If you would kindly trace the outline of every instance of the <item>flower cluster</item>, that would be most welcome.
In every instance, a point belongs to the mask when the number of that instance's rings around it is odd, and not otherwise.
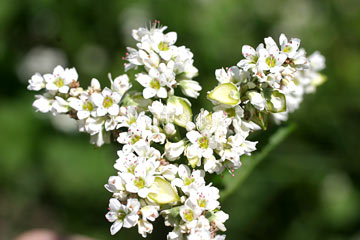
[[[251,132],[267,126],[267,119],[270,114],[278,121],[286,119],[287,113],[296,110],[304,93],[314,92],[316,86],[323,82],[324,78],[318,71],[324,68],[324,58],[317,52],[306,59],[305,50],[299,49],[300,39],[289,39],[280,35],[280,49],[272,38],[265,38],[265,44],[260,44],[256,50],[249,46],[243,46],[243,54],[245,58],[234,67],[216,70],[215,75],[220,84],[208,93],[208,98],[215,103],[213,112],[203,109],[194,118],[191,107],[191,103],[186,97],[198,98],[201,85],[193,79],[199,71],[193,66],[193,55],[187,47],[176,47],[177,34],[173,32],[165,33],[166,27],[161,27],[157,21],[149,28],[140,28],[133,31],[132,36],[137,41],[136,48],[128,48],[125,66],[127,73],[113,79],[109,74],[110,86],[102,89],[98,80],[92,79],[91,84],[86,90],[79,86],[77,70],[58,67],[50,74],[35,74],[29,81],[28,90],[45,91],[41,94],[37,95],[33,105],[38,112],[50,112],[55,115],[66,114],[78,121],[79,131],[89,133],[93,144],[100,146],[111,141],[111,137],[119,145],[118,158],[114,164],[117,174],[110,177],[105,187],[112,195],[106,219],[112,223],[110,230],[114,235],[122,228],[138,227],[138,233],[145,237],[153,231],[152,223],[161,215],[165,220],[165,225],[174,228],[167,236],[168,240],[194,239],[226,239],[222,232],[226,231],[224,224],[229,216],[221,210],[219,201],[220,195],[219,189],[204,180],[206,174],[221,174],[226,170],[232,173],[242,165],[240,160],[243,155],[249,155],[256,150],[256,142],[247,139]],[[183,96],[176,96],[174,89],[179,85]],[[129,91],[141,87],[140,91]]]
[[[199,96],[199,91],[202,89],[198,82],[191,80],[199,74],[197,68],[193,66],[193,55],[191,51],[184,46],[178,47],[175,44],[177,37],[176,32],[163,33],[168,27],[161,27],[158,21],[155,21],[150,29],[144,28],[133,30],[132,35],[137,42],[137,49],[127,47],[128,52],[126,58],[125,71],[134,68],[143,67],[143,71],[137,74],[135,78],[137,82],[144,86],[143,93],[144,98],[148,99],[154,97],[163,99],[174,94],[174,88],[180,86],[181,90],[185,96],[196,98]]]
[[[297,109],[305,93],[314,92],[317,86],[323,83],[326,79],[319,71],[323,70],[325,66],[325,58],[317,51],[308,58],[304,49],[300,48],[300,39],[294,38],[289,39],[282,33],[279,39],[279,45],[270,37],[264,39],[265,44],[261,43],[256,49],[250,46],[246,45],[242,47],[242,51],[244,58],[235,66],[229,68],[216,70],[215,75],[220,84],[208,94],[208,98],[213,101],[217,108],[223,108],[230,109],[240,106],[244,112],[244,120],[255,123],[263,129],[267,128],[269,116],[273,117],[276,122],[287,120],[289,113]]]

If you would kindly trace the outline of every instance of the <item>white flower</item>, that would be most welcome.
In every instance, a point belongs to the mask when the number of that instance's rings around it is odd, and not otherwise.
[[[68,102],[64,99],[60,97],[56,96],[55,95],[55,100],[52,105],[52,111],[54,115],[58,114],[59,113],[65,113],[69,111],[70,107]]]
[[[112,79],[111,74],[109,74],[109,78],[111,83],[111,90],[118,93],[122,96],[124,95],[127,90],[131,88],[131,84],[130,84],[128,75],[126,74],[121,75],[117,77],[113,80]]]
[[[47,90],[56,92],[58,91],[61,93],[68,93],[69,89],[70,89],[69,85],[74,81],[77,81],[78,77],[78,75],[75,69],[75,68],[68,69],[68,68],[64,69],[62,66],[58,66],[54,68],[53,74],[46,74],[45,73],[44,78],[46,82],[46,88]]]
[[[128,195],[128,194],[125,190],[125,184],[121,177],[117,176],[110,176],[108,180],[108,184],[105,184],[104,186],[109,192],[113,193],[113,197],[117,197],[116,198],[121,200],[124,201]]]
[[[134,174],[130,173],[120,173],[120,176],[125,180],[126,184],[126,189],[127,191],[132,193],[136,193],[142,198],[146,198],[149,193],[151,185],[152,185],[155,179],[154,175],[153,174],[155,173],[155,169],[159,166],[159,162],[157,161],[153,161],[149,160],[145,163],[137,166],[134,171]]]
[[[154,68],[151,68],[148,75],[146,74],[140,73],[136,75],[136,81],[137,81],[144,87],[143,94],[144,98],[147,99],[154,97],[162,98],[166,98],[168,96],[166,88],[165,89],[166,83],[166,79],[164,75],[160,74],[158,70]]]
[[[28,80],[29,84],[27,88],[28,90],[37,91],[41,90],[41,89],[45,88],[45,81],[42,76],[38,73],[34,74],[29,81]]]
[[[211,218],[211,222],[214,222],[217,228],[221,231],[226,231],[226,226],[225,228],[224,222],[228,220],[229,219],[229,215],[222,211],[218,211],[214,213]]]
[[[157,122],[164,123],[172,123],[174,120],[176,111],[175,107],[174,107],[170,105],[165,105],[163,104],[159,101],[153,101],[151,106],[148,107],[149,110],[153,115]]]
[[[195,219],[196,221],[201,214],[202,212],[203,211],[191,202],[192,201],[187,200],[184,205],[180,207],[180,215],[183,221],[187,223],[189,228],[190,226],[191,228],[191,224]]]
[[[151,45],[152,49],[160,55],[162,59],[166,60],[164,61],[169,61],[172,56],[175,46],[173,46],[177,40],[177,36],[176,32],[170,32],[166,34],[163,34],[162,32],[156,31],[158,32],[154,32],[151,36]]]
[[[298,48],[299,50],[300,43],[300,39],[296,38],[291,38],[289,42],[287,38],[285,35],[286,34],[281,34],[279,38],[280,45],[281,47],[281,51],[286,54],[288,58],[292,58],[296,55]]]
[[[322,55],[321,55],[319,51],[316,51],[309,56],[310,66],[313,71],[320,71],[324,69],[325,67],[325,57]]]
[[[33,103],[32,106],[37,110],[35,111],[39,111],[43,113],[47,113],[48,112],[52,109],[52,105],[54,100],[52,99],[50,99],[42,95],[36,95],[36,99]]]
[[[219,195],[219,191],[216,187],[210,186],[202,186],[200,187],[194,187],[190,188],[190,194],[189,201],[190,201],[197,207],[198,207],[203,210],[212,210],[216,209],[219,205],[219,202],[216,200],[220,197]]]
[[[265,99],[262,95],[262,94],[255,91],[248,91],[247,94],[249,98],[251,104],[257,109],[261,111],[265,109],[266,104],[266,100]]]
[[[176,186],[181,188],[181,189],[185,194],[189,194],[190,190],[190,188],[197,188],[202,186],[206,184],[205,183],[204,177],[205,175],[203,171],[199,170],[193,170],[192,173],[187,165],[181,164],[178,168],[178,174],[180,178],[177,178],[172,181],[172,185]]]
[[[130,127],[133,123],[137,123],[136,122],[138,115],[136,108],[131,106],[125,107],[121,106],[119,112],[120,112],[120,116],[117,117],[117,121],[118,123],[117,128],[126,127]]]
[[[147,205],[143,207],[140,210],[142,217],[143,218],[139,220],[138,225],[138,231],[144,238],[146,237],[148,233],[152,233],[153,227],[153,225],[147,220],[154,221],[159,216],[158,209],[159,211],[160,207],[156,205]]]
[[[238,66],[246,71],[249,69],[255,69],[258,62],[260,56],[259,51],[264,48],[264,46],[261,42],[256,49],[256,50],[250,46],[246,45],[245,44],[242,48],[242,55],[246,58],[242,60],[237,64]]]
[[[119,107],[118,103],[120,102],[121,96],[119,93],[113,91],[106,87],[101,93],[94,93],[90,96],[93,102],[97,107],[97,116],[104,116],[107,114],[115,116],[119,114]]]
[[[87,94],[83,94],[78,97],[80,98],[71,98],[71,100],[69,100],[69,105],[74,109],[77,111],[77,117],[81,120],[90,117],[90,116],[95,117],[96,115],[96,107],[91,98]]]
[[[181,140],[181,141],[173,143],[168,141],[165,145],[165,152],[164,154],[167,160],[172,161],[177,160],[181,155],[184,152],[185,148],[185,144],[184,140]]]
[[[210,158],[213,154],[213,150],[216,146],[214,139],[211,134],[207,131],[204,131],[201,133],[197,131],[193,130],[186,134],[186,137],[190,140],[191,144],[187,147],[186,152],[186,156],[189,158],[197,157],[201,159],[202,157],[206,158]]]
[[[281,53],[278,48],[277,46],[271,46],[270,49],[260,49],[259,52],[258,66],[260,71],[263,71],[270,70],[271,73],[278,73],[281,69],[282,64],[284,63],[287,57],[286,54]]]
[[[127,205],[124,205],[120,203],[117,199],[113,198],[111,198],[109,204],[109,211],[106,215],[106,217],[109,222],[113,222],[113,223],[110,229],[112,235],[116,234],[122,227],[129,228],[135,226],[138,222],[139,217],[137,213],[138,212],[140,208],[140,204],[138,200],[133,198],[127,200]]]
[[[183,80],[179,82],[179,85],[183,94],[186,96],[194,98],[196,98],[201,94],[198,92],[202,90],[202,88],[198,82],[197,81],[189,80]]]
[[[187,238],[189,240],[207,240],[211,239],[210,224],[208,219],[204,216],[200,216],[199,218],[191,229],[191,231]]]
[[[211,158],[204,158],[204,170],[207,172],[211,173],[215,173],[219,174],[224,171],[224,167],[220,161],[218,160],[213,156],[209,157]]]

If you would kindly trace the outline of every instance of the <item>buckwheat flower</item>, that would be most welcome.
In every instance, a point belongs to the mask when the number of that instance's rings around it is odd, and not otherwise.
[[[216,200],[220,197],[219,195],[219,191],[216,187],[210,186],[203,186],[199,187],[192,187],[190,188],[190,192],[189,201],[197,207],[198,207],[203,210],[212,210],[216,209],[219,205],[219,202]]]
[[[77,116],[80,120],[85,119],[91,116],[94,117],[96,117],[96,107],[91,98],[88,94],[83,94],[78,97],[80,98],[72,98],[69,100],[69,104],[71,107],[77,111]]]
[[[221,174],[224,170],[225,168],[223,164],[213,156],[209,157],[211,158],[204,158],[204,171],[209,172],[207,173],[212,173]],[[222,149],[220,152],[220,157],[221,155],[221,151],[223,151]]]
[[[144,158],[140,158],[133,153],[132,152],[128,153],[127,154],[122,151],[118,151],[119,158],[117,159],[115,165],[114,163],[114,168],[120,171],[121,172],[126,172],[134,174],[136,167],[140,165],[145,163],[146,159]]]
[[[167,27],[166,26],[158,27],[157,25],[153,25],[150,29],[141,27],[142,28],[134,29],[132,31],[132,37],[137,41],[142,41],[143,38],[152,34],[156,32],[162,33],[163,31],[167,29]]]
[[[192,203],[191,201],[187,200],[184,205],[180,207],[180,215],[183,221],[187,223],[189,229],[190,228],[192,227],[191,223],[195,223],[194,220],[197,220],[200,215],[201,215],[202,211],[202,210]]]
[[[163,176],[166,179],[170,181],[174,180],[178,171],[178,167],[176,165],[172,164],[167,164],[169,165],[160,165],[158,169],[157,170],[158,174]]]
[[[166,60],[164,61],[169,61],[172,56],[175,47],[174,45],[177,39],[177,35],[176,32],[171,32],[164,34],[162,32],[156,31],[158,32],[154,32],[151,36],[151,45],[152,49],[160,55],[162,59]]]
[[[121,204],[118,199],[112,198],[111,197],[109,204],[109,211],[106,215],[106,217],[109,222],[113,222],[113,223],[110,229],[112,235],[116,234],[122,227],[129,228],[133,227],[134,226],[138,223],[139,216],[137,214],[140,208],[140,204],[138,200],[133,198],[127,200],[127,204],[125,205]]]
[[[157,161],[153,161],[149,160],[145,163],[137,166],[134,171],[134,174],[128,173],[120,173],[120,176],[125,180],[126,184],[126,189],[127,191],[132,193],[136,193],[142,198],[146,198],[150,192],[150,188],[153,183],[155,179],[154,175],[153,174],[155,173],[155,169],[159,166],[159,162]]]
[[[325,67],[325,57],[322,55],[321,55],[319,51],[315,51],[315,52],[311,54],[308,58],[310,62],[310,68],[314,71],[320,71],[324,69]]]
[[[125,188],[125,183],[120,176],[110,176],[108,180],[108,183],[103,186],[110,192],[113,193],[113,197],[118,199],[122,201],[126,200],[126,199],[128,195]]]
[[[119,111],[119,107],[118,103],[119,103],[121,99],[121,95],[117,92],[113,92],[113,91],[106,87],[101,93],[93,93],[91,96],[92,101],[97,107],[97,116],[104,116],[107,114],[115,116],[118,115]]]
[[[106,131],[102,129],[102,130],[92,135],[90,135],[90,144],[93,144],[97,146],[97,147],[101,147],[104,144],[109,144],[111,139],[110,140],[111,133]]]
[[[190,233],[187,237],[188,240],[207,240],[211,239],[210,224],[208,219],[204,216],[200,216],[196,221],[196,225],[195,223],[193,228],[192,226]]]
[[[205,181],[204,178],[205,174],[203,171],[199,170],[195,170],[191,171],[187,165],[181,164],[178,168],[178,174],[180,178],[177,178],[172,181],[172,185],[176,186],[181,188],[181,189],[185,194],[189,194],[190,190],[191,187],[196,188],[205,185]]]
[[[186,156],[189,158],[198,157],[200,160],[202,157],[206,158],[210,158],[213,154],[213,150],[216,146],[215,140],[214,140],[213,136],[209,132],[205,130],[200,133],[200,132],[193,130],[186,134],[186,136],[189,140],[191,144],[187,147],[186,152]]]
[[[211,222],[214,222],[217,228],[222,231],[226,231],[226,226],[225,228],[224,222],[228,220],[229,219],[229,215],[222,211],[218,211],[214,213],[210,219],[211,219]]]
[[[65,69],[61,66],[56,66],[52,74],[46,74],[43,76],[45,80],[46,84],[46,89],[50,91],[63,93],[67,94],[71,86],[69,86],[72,82],[76,82],[78,78],[78,75],[75,69],[75,68],[68,69],[68,68]]]
[[[236,65],[238,66],[246,71],[249,69],[253,69],[257,67],[257,65],[260,55],[260,50],[265,48],[264,47],[264,46],[261,42],[256,49],[256,51],[253,47],[246,45],[245,44],[242,48],[242,55],[246,58],[242,60]]]
[[[179,85],[181,90],[184,95],[189,97],[196,98],[201,94],[198,92],[202,90],[202,88],[198,82],[197,81],[189,80],[183,80],[181,81],[180,81],[178,85]]]
[[[166,79],[163,74],[162,76],[157,69],[153,68],[151,68],[148,75],[146,74],[140,73],[136,75],[136,81],[137,81],[144,87],[143,94],[144,98],[147,99],[154,97],[163,98],[167,98],[168,95],[165,87],[167,83],[166,84]]]
[[[268,49],[260,49],[259,52],[258,66],[260,71],[265,71],[270,70],[271,73],[278,73],[280,70],[282,65],[285,61],[287,57],[286,54],[281,53],[278,48],[277,46],[272,46]]]
[[[288,58],[293,58],[296,54],[296,53],[299,48],[301,40],[297,38],[291,38],[289,41],[288,39],[285,35],[285,34],[282,33],[279,38],[280,45],[281,47],[281,51],[286,54]]]
[[[47,113],[47,112],[51,111],[54,100],[51,98],[45,97],[48,95],[37,95],[35,96],[36,100],[33,102],[32,106],[36,109],[34,110],[39,111],[43,113]]]
[[[262,94],[255,91],[248,91],[247,94],[249,98],[251,104],[257,109],[261,111],[265,109],[266,104],[266,100],[265,99],[262,95]]]
[[[38,73],[35,73],[28,81],[29,84],[27,88],[28,90],[37,91],[41,90],[41,89],[45,88],[45,81],[42,76]]]
[[[122,106],[121,108],[120,106],[119,115],[121,116],[117,116],[117,121],[118,123],[117,128],[126,127],[130,127],[134,122],[135,124],[138,116],[138,113],[135,107],[131,106],[126,107]]]
[[[113,80],[112,79],[111,74],[109,74],[109,78],[111,83],[111,90],[118,93],[122,96],[126,93],[127,90],[131,88],[132,85],[130,84],[128,75],[126,74],[121,75],[117,77]]]
[[[70,107],[69,102],[62,98],[58,96],[55,96],[55,100],[52,105],[52,111],[53,115],[56,115],[60,113],[67,113],[70,109]]]
[[[148,234],[152,233],[153,227],[153,225],[148,221],[155,221],[156,219],[159,215],[158,210],[161,208],[157,205],[146,205],[140,209],[140,212],[142,216],[138,223],[138,232],[145,238],[147,235]]]
[[[165,105],[159,101],[154,101],[151,103],[153,104],[148,107],[149,111],[153,114],[154,118],[154,120],[155,125],[157,125],[155,122],[164,123],[172,123],[174,120],[176,112],[176,108],[170,105]]]
[[[180,141],[172,143],[174,142],[171,142],[167,141],[167,143],[165,145],[165,151],[164,155],[168,161],[174,161],[180,158],[185,149],[185,141],[183,140]]]
[[[150,136],[154,135],[151,130],[152,127],[151,122],[152,122],[150,117],[146,116],[144,112],[141,112],[138,117],[135,123],[132,124],[128,129],[128,131],[120,133],[118,138],[117,139],[118,143],[125,144],[133,146],[135,144],[140,140],[148,141],[149,136]]]

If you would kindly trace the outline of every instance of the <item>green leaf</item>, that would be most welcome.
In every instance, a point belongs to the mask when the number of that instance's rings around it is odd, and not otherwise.
[[[234,106],[240,103],[240,93],[237,87],[232,83],[223,83],[214,88],[208,95],[207,97],[211,100],[213,100],[219,103]]]
[[[185,128],[187,123],[192,121],[192,115],[191,104],[187,99],[175,96],[172,96],[168,99],[167,104],[173,106],[178,110],[179,108],[181,112],[181,114],[175,116],[175,118],[174,123],[177,125]]]
[[[252,155],[253,156],[245,156],[241,157],[242,165],[236,172],[234,177],[229,174],[225,175],[223,179],[224,189],[220,191],[221,200],[223,201],[237,190],[248,176],[249,176],[252,171],[261,161],[267,157],[269,153],[273,150],[297,127],[293,124],[279,129],[270,137],[268,144],[262,149],[262,151]]]

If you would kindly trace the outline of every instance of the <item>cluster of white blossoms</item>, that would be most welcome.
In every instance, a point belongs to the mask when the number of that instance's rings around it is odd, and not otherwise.
[[[230,109],[240,106],[244,111],[244,116],[242,119],[256,124],[263,129],[267,129],[268,119],[270,115],[277,123],[287,120],[289,113],[297,109],[302,100],[305,93],[310,93],[315,91],[317,86],[321,85],[327,78],[318,72],[325,68],[325,59],[318,51],[307,57],[304,49],[300,48],[300,39],[296,38],[288,39],[284,34],[280,34],[279,45],[270,37],[264,39],[265,44],[261,43],[255,50],[252,46],[245,45],[241,48],[244,58],[235,66],[228,68],[215,70],[216,77],[219,82],[218,86],[208,94],[208,98],[213,101],[217,108],[224,109]]]
[[[270,114],[277,120],[282,120],[298,107],[304,93],[312,92],[325,78],[317,72],[324,68],[324,59],[318,52],[306,59],[304,50],[299,49],[300,40],[287,38],[281,34],[280,49],[271,38],[265,38],[265,46],[261,43],[256,50],[247,45],[243,47],[244,60],[234,67],[216,70],[216,77],[220,84],[208,94],[208,98],[216,104],[213,112],[203,109],[194,118],[188,97],[197,98],[201,89],[199,83],[193,80],[199,71],[193,66],[193,55],[187,47],[176,47],[177,34],[173,32],[165,33],[166,27],[161,27],[157,21],[149,28],[134,29],[132,34],[137,43],[137,48],[128,48],[124,70],[129,72],[114,79],[109,74],[110,86],[102,89],[98,80],[92,79],[91,84],[86,90],[79,86],[77,70],[57,66],[51,74],[35,74],[29,81],[28,90],[45,92],[36,96],[33,106],[40,112],[50,112],[55,115],[66,114],[78,121],[79,131],[90,133],[92,143],[99,146],[112,140],[119,144],[118,158],[114,164],[117,174],[110,177],[105,187],[112,194],[106,219],[112,223],[110,230],[113,235],[123,228],[137,227],[139,232],[144,238],[153,231],[152,223],[161,215],[165,220],[165,225],[173,228],[166,238],[170,240],[194,239],[198,240],[225,239],[225,222],[229,216],[221,210],[219,189],[204,180],[206,174],[222,174],[225,170],[232,173],[242,165],[240,160],[243,155],[249,155],[256,150],[256,142],[247,139],[251,132],[267,126],[267,119]],[[176,96],[174,89],[179,86],[184,96]]]

